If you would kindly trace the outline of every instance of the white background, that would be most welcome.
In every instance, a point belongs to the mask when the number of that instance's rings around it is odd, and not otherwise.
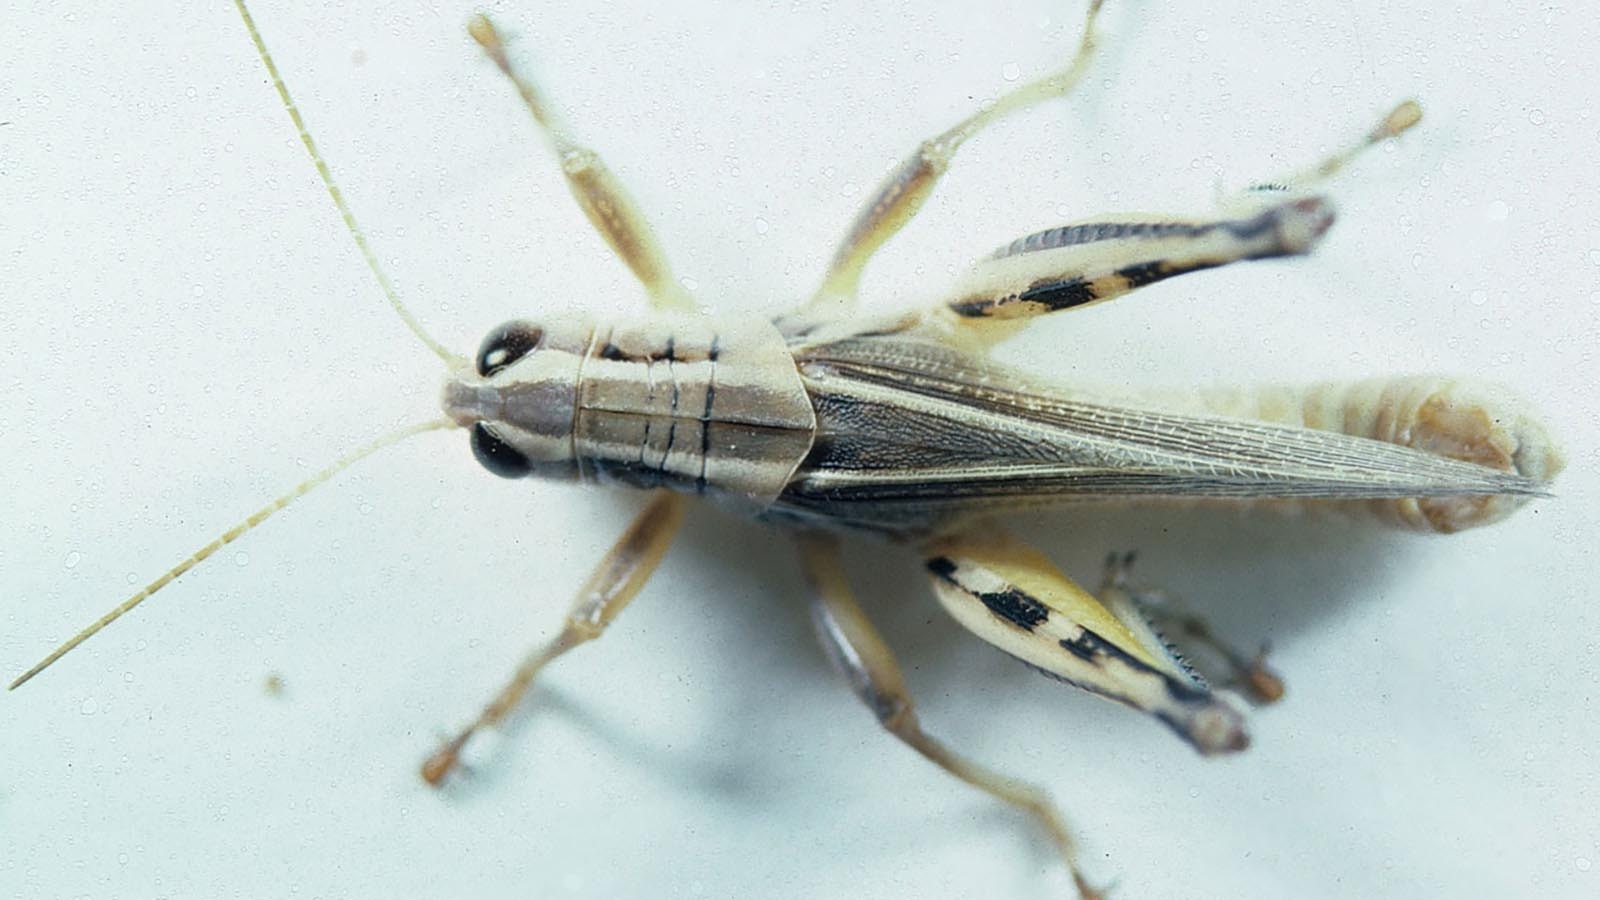
[[[1234,188],[1312,160],[1412,93],[1429,111],[1421,129],[1336,182],[1342,218],[1315,257],[1183,277],[1114,303],[1042,322],[1005,354],[1062,379],[1152,382],[1306,380],[1403,371],[1464,372],[1517,387],[1547,414],[1571,453],[1558,495],[1493,528],[1443,540],[1227,514],[1088,511],[1021,524],[1071,572],[1091,583],[1106,550],[1138,547],[1143,577],[1180,591],[1244,644],[1270,637],[1290,695],[1253,718],[1254,748],[1228,760],[1200,760],[1156,724],[1033,675],[942,617],[909,553],[867,544],[851,556],[862,593],[901,655],[928,728],[977,758],[1048,785],[1076,826],[1090,871],[1123,898],[1589,896],[1600,894],[1595,535],[1600,227],[1595,16],[1582,4],[1250,4],[1111,2],[1106,51],[1082,96],[1020,117],[971,143],[920,219],[871,266],[865,289],[875,307],[931,301],[971,258],[1028,231],[1107,211],[1205,212],[1219,183]],[[417,781],[415,766],[557,622],[571,593],[638,503],[634,497],[488,477],[457,433],[418,438],[351,472],[223,553],[0,705],[0,897],[835,897],[1064,896],[1066,878],[1029,825],[883,736],[814,649],[782,536],[714,513],[695,518],[655,580],[606,638],[557,665],[511,735],[469,782],[436,794]],[[0,111],[0,660],[8,677],[251,509],[372,434],[432,416],[440,369],[389,314],[320,188],[231,8],[216,2],[76,9],[46,2],[8,12]],[[993,11],[922,0],[855,15],[844,5],[671,3],[636,9],[528,2],[493,7],[578,133],[604,153],[653,217],[681,275],[717,310],[776,310],[809,290],[854,208],[891,163],[982,101],[1061,62],[1077,41],[1078,3],[1028,3]],[[262,3],[254,11],[326,155],[402,292],[441,339],[466,353],[500,319],[566,308],[637,311],[641,293],[583,222],[511,93],[462,33],[470,5]]]

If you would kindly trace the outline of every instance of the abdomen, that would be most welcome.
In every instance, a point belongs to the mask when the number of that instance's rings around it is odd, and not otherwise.
[[[1272,386],[1249,389],[1219,388],[1145,393],[1139,398],[1170,409],[1210,413],[1322,430],[1386,442],[1519,475],[1539,483],[1549,482],[1562,470],[1565,461],[1548,432],[1513,393],[1496,386],[1441,376],[1413,376],[1326,383],[1300,387]],[[1525,503],[1528,497],[1511,495],[1470,496],[1358,501],[1329,504],[1331,508],[1370,517],[1388,524],[1425,531],[1448,533],[1499,521]]]

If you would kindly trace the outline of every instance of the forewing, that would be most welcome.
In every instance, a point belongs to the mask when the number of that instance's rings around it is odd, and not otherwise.
[[[977,359],[927,339],[892,335],[856,338],[799,349],[795,356],[818,413],[818,432],[813,451],[781,501],[811,514],[858,522],[917,521],[971,508],[1027,506],[1068,499],[1138,495],[1205,498],[1324,498],[1341,500],[1539,493],[1540,485],[1522,476],[1381,441],[1241,419],[1121,405],[1038,383],[1014,370]]]

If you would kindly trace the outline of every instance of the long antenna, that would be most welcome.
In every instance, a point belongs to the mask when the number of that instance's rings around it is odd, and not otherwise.
[[[223,547],[258,525],[275,513],[346,468],[377,451],[420,433],[457,427],[457,423],[449,419],[441,419],[409,426],[382,436],[346,455],[230,528],[93,623],[80,631],[12,682],[7,690],[14,690],[44,670],[66,654]]]
[[[333,178],[330,169],[322,157],[243,0],[235,0],[235,4],[285,109],[288,113],[329,195],[339,211],[361,254],[391,306],[417,338],[452,368],[459,368],[467,361],[449,350],[427,333],[402,302],[389,279],[376,258]]]

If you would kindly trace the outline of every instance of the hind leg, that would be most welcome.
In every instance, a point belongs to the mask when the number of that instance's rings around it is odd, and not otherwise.
[[[957,621],[983,640],[1047,674],[1140,711],[1166,726],[1204,756],[1236,752],[1249,745],[1242,716],[1194,677],[1131,604],[1105,603],[1077,585],[1038,551],[1002,531],[986,526],[934,541],[926,548],[928,569],[938,600]]]
[[[1182,653],[1184,662],[1216,687],[1232,689],[1257,705],[1273,703],[1283,698],[1285,687],[1280,676],[1266,664],[1267,649],[1265,645],[1252,654],[1240,651],[1216,633],[1205,619],[1186,609],[1176,597],[1165,590],[1133,582],[1130,577],[1136,553],[1109,553],[1097,597],[1103,605],[1143,618],[1160,636]]]
[[[1304,255],[1312,251],[1335,218],[1332,202],[1310,191],[1341,169],[1364,150],[1411,127],[1421,118],[1420,106],[1406,100],[1344,149],[1297,173],[1259,184],[1222,203],[1222,213],[1205,219],[1118,213],[1021,237],[976,262],[935,312],[958,332],[960,341],[982,346],[1006,339],[1036,316],[1094,305],[1168,278],[1244,261]]]

